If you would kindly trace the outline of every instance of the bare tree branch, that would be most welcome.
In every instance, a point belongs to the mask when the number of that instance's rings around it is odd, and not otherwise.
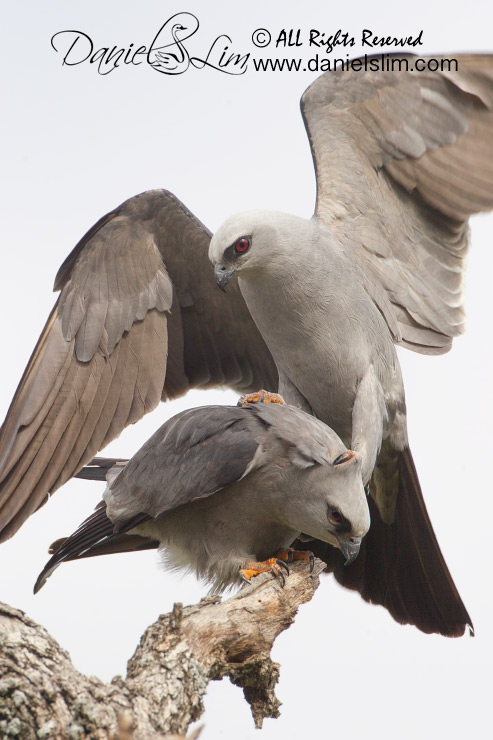
[[[275,638],[292,624],[299,606],[311,599],[319,583],[319,575],[326,566],[317,559],[313,573],[308,575],[306,563],[293,563],[284,588],[269,573],[258,576],[253,584],[240,590],[235,596],[225,601],[213,597],[204,599],[197,605],[186,607],[176,603],[171,614],[162,615],[146,630],[134,655],[129,661],[126,680],[117,676],[108,685],[94,677],[87,677],[75,670],[68,655],[45,630],[20,611],[0,603],[0,735],[5,738],[79,740],[90,737],[96,740],[145,740],[163,738],[170,734],[184,736],[191,722],[197,720],[203,712],[203,700],[209,681],[228,676],[233,683],[243,688],[257,727],[261,727],[264,717],[278,717],[280,704],[273,692],[279,677],[279,665],[271,660],[270,654]]]

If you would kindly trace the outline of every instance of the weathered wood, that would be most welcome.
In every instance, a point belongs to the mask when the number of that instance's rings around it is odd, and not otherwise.
[[[273,691],[279,677],[279,665],[271,660],[270,654],[275,638],[292,624],[299,606],[311,599],[317,587],[324,564],[317,559],[313,573],[309,575],[306,563],[293,563],[284,588],[269,573],[258,576],[253,584],[226,601],[213,597],[202,599],[199,604],[186,607],[176,603],[171,613],[162,616],[146,630],[133,656],[129,661],[126,680],[116,676],[108,685],[94,677],[85,676],[74,669],[68,655],[45,630],[20,611],[0,603],[0,737],[26,740],[80,740],[87,738],[98,740],[146,740],[163,738],[170,733],[184,737],[190,724],[202,715],[204,697],[209,681],[228,676],[233,683],[243,688],[257,727],[261,727],[264,717],[279,717],[279,703]]]

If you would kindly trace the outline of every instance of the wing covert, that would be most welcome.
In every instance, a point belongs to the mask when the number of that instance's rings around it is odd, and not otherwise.
[[[185,410],[163,424],[131,459],[105,492],[104,497],[110,519],[117,525],[126,527],[127,522],[142,513],[155,519],[159,518],[180,506],[211,495],[240,479],[252,469],[252,461],[266,433],[264,426],[248,408],[209,406]]]

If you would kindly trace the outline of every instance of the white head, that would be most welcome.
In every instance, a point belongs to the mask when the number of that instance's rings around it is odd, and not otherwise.
[[[233,215],[225,221],[212,237],[209,250],[209,258],[215,268],[216,280],[222,291],[234,275],[247,276],[259,270],[264,270],[270,265],[295,255],[301,240],[311,239],[315,228],[314,222],[295,216],[282,213],[262,210],[252,210]]]
[[[350,450],[345,450],[332,461],[306,468],[303,475],[298,477],[297,495],[293,497],[286,497],[282,514],[290,525],[300,530],[306,535],[329,543],[342,550],[347,562],[352,562],[358,554],[362,539],[370,527],[370,515],[366,496],[361,477],[361,456]],[[339,439],[340,447],[344,448]]]

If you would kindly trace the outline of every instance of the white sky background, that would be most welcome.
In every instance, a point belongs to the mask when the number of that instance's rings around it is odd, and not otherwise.
[[[160,26],[175,12],[189,10],[199,17],[201,28],[189,44],[190,51],[202,55],[221,32],[231,36],[236,51],[256,53],[249,37],[258,26],[269,29],[275,37],[281,28],[334,32],[340,28],[357,38],[366,26],[381,35],[415,35],[423,28],[423,53],[491,50],[492,11],[490,2],[416,2],[394,9],[356,0],[351,3],[304,2],[300,3],[154,2],[75,2],[11,3],[4,19],[4,106],[0,315],[3,352],[0,398],[0,417],[5,412],[54,300],[51,289],[57,269],[77,241],[98,218],[130,196],[155,187],[169,188],[213,231],[231,213],[253,207],[273,208],[309,217],[314,209],[315,185],[309,148],[299,111],[299,97],[316,73],[257,73],[251,68],[241,78],[195,68],[173,79],[143,66],[121,68],[103,77],[88,63],[68,69],[49,45],[52,34],[67,29],[84,30],[100,46],[149,44]],[[460,738],[484,732],[490,721],[490,671],[492,655],[491,543],[492,365],[490,306],[493,271],[490,233],[493,217],[475,218],[467,281],[468,330],[446,357],[429,358],[401,351],[406,383],[411,444],[432,521],[451,572],[475,624],[477,637],[449,640],[397,625],[382,608],[370,606],[326,577],[312,602],[302,608],[295,625],[277,641],[273,656],[282,666],[278,695],[284,703],[280,720],[266,720],[262,734],[256,733],[241,691],[225,681],[210,686],[206,703],[204,740],[233,737],[237,740],[336,736],[376,738]],[[195,603],[206,591],[191,577],[179,579],[158,570],[156,553],[116,556],[63,565],[36,598],[31,589],[52,540],[72,532],[99,500],[102,486],[76,480],[67,485],[0,550],[0,598],[42,623],[70,653],[77,668],[107,680],[124,670],[144,628],[176,602]],[[234,402],[235,394],[194,393],[174,404],[164,405],[107,447],[105,453],[129,457],[166,418],[182,408],[213,402]],[[305,46],[285,55],[310,57],[314,53]]]

